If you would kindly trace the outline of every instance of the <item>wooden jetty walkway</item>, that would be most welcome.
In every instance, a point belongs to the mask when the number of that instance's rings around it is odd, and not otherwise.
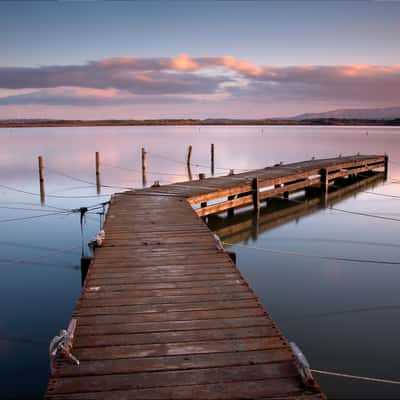
[[[252,205],[256,210],[265,199],[317,186],[327,195],[330,181],[381,168],[387,169],[387,156],[354,156],[323,160],[316,160],[272,167],[231,176],[212,178],[116,194],[112,197],[104,227],[106,235],[103,245],[96,249],[73,318],[77,321],[71,350],[80,362],[78,366],[59,356],[45,395],[49,399],[243,399],[267,398],[316,400],[325,398],[317,384],[304,384],[299,365],[287,340],[263,308],[227,253],[217,247],[215,238],[201,217],[238,207]]]

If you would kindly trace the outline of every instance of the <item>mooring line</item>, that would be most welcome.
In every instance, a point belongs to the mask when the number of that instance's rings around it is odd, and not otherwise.
[[[400,385],[400,381],[378,378],[369,377],[354,375],[335,372],[315,369],[310,369],[311,372],[319,374],[333,376],[352,379],[361,380],[365,381],[381,383],[390,384]]]
[[[235,244],[223,241],[223,244],[245,248],[252,250],[254,250],[276,254],[281,254],[285,255],[305,257],[310,258],[314,258],[327,260],[348,262],[357,263],[368,263],[377,264],[396,265],[400,265],[400,262],[384,260],[365,259],[349,258],[345,257],[327,256],[303,253],[299,252],[282,250],[278,249],[274,249],[262,247],[242,245],[240,244]]]

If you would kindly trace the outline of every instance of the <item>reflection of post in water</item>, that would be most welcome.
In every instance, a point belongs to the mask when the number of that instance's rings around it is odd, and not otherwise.
[[[96,152],[95,154],[95,158],[96,176],[96,182],[97,194],[99,194],[101,193],[101,189],[100,172],[100,156],[99,152]]]
[[[268,199],[268,203],[267,207],[261,207],[258,213],[254,211],[252,207],[247,210],[236,214],[232,217],[223,217],[219,215],[208,215],[208,225],[221,239],[233,243],[250,239],[255,240],[259,234],[293,221],[298,221],[304,216],[314,213],[321,209],[321,203],[327,201],[326,205],[333,205],[383,181],[384,177],[384,173],[380,172],[363,173],[363,177],[344,178],[336,180],[329,194],[329,198],[322,193],[319,186],[309,187],[304,195],[299,194],[293,199],[288,199],[274,197]]]
[[[252,218],[251,233],[251,237],[253,241],[256,241],[258,238],[259,228],[260,214],[260,210],[259,210],[252,212]]]
[[[40,196],[41,204],[45,204],[45,195],[44,176],[44,168],[43,157],[39,155],[38,160],[39,177],[40,191]]]

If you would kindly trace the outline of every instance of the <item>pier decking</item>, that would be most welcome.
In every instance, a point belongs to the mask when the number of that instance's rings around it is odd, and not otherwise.
[[[243,206],[252,206],[258,210],[262,200],[317,186],[328,196],[330,180],[387,167],[387,158],[383,156],[355,156],[325,160],[316,160],[272,167],[226,177],[212,178],[122,193],[113,196],[104,226],[106,238],[102,247],[96,249],[82,292],[74,313],[77,323],[72,351],[80,361],[79,367],[62,358],[57,360],[54,374],[50,380],[46,397],[50,399],[229,399],[248,398],[325,399],[318,386],[304,386],[295,359],[287,340],[260,304],[227,253],[218,249],[212,233],[200,217]]]

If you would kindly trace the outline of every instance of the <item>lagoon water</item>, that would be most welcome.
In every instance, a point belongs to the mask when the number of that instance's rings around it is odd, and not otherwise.
[[[314,369],[398,380],[400,367],[400,265],[355,263],[270,253],[250,248],[257,247],[312,254],[400,262],[400,129],[393,127],[209,127],[114,127],[0,129],[0,305],[0,383],[2,399],[31,399],[43,397],[49,375],[48,344],[52,337],[68,324],[81,287],[80,262],[82,247],[99,229],[100,216],[94,210],[85,221],[82,239],[79,214],[64,211],[105,202],[112,192],[141,187],[140,148],[145,147],[148,152],[148,181],[164,183],[186,180],[185,154],[188,145],[193,144],[193,177],[202,172],[209,175],[209,143],[215,144],[217,174],[226,174],[230,168],[237,170],[257,168],[279,163],[359,153],[389,155],[389,179],[345,198],[336,204],[337,208],[391,218],[381,219],[318,208],[309,213],[286,222],[257,229],[249,225],[250,234],[237,237],[232,247],[238,256],[238,267],[285,335],[300,346]],[[366,382],[315,375],[329,398],[350,399],[400,398],[400,386]],[[46,204],[40,205],[37,155],[44,156]],[[96,194],[94,152],[101,153],[101,195]]]

